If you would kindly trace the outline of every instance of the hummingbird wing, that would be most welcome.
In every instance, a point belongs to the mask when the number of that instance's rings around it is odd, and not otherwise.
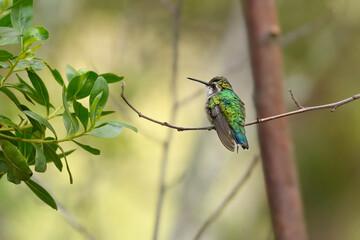
[[[221,111],[219,105],[215,105],[213,108],[209,108],[208,111],[209,111],[209,115],[214,125],[219,138],[223,144],[228,150],[233,151],[235,150],[235,146],[231,132],[231,130],[227,122],[221,113]]]

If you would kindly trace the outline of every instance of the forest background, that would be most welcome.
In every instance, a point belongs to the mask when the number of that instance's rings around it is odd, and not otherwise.
[[[169,121],[172,109],[172,84],[174,41],[174,28],[179,27],[176,90],[179,101],[185,99],[179,107],[174,124],[181,126],[209,126],[203,108],[205,94],[203,87],[188,81],[186,76],[206,80],[218,75],[226,76],[231,82],[236,92],[246,104],[248,121],[255,120],[256,116],[252,99],[253,89],[243,12],[239,1],[183,1],[180,22],[174,25],[174,14],[170,7],[172,2],[160,1],[50,1],[40,0],[34,2],[34,25],[44,25],[50,33],[50,37],[39,51],[40,55],[63,73],[68,62],[77,69],[86,68],[102,72],[112,72],[125,76],[127,98],[143,113],[164,121]],[[118,112],[111,117],[137,126],[139,133],[125,131],[115,139],[100,139],[89,136],[82,139],[83,143],[94,145],[101,150],[101,156],[93,156],[79,149],[69,157],[75,184],[70,185],[65,172],[60,173],[52,166],[45,174],[36,173],[35,177],[61,203],[62,209],[54,211],[40,201],[22,184],[18,187],[3,180],[0,185],[0,239],[83,239],[84,235],[102,239],[149,239],[154,232],[155,209],[158,193],[159,166],[163,155],[163,141],[168,138],[168,129],[139,118],[120,98],[121,84],[111,86],[108,108]],[[356,239],[360,234],[359,198],[360,162],[360,120],[359,103],[355,102],[340,108],[333,113],[329,111],[313,112],[290,117],[291,133],[304,206],[305,217],[310,239]],[[283,38],[284,72],[284,94],[288,104],[288,110],[297,109],[286,89],[292,89],[298,101],[304,106],[319,105],[344,99],[359,92],[360,34],[360,3],[354,0],[304,1],[276,1]],[[214,131],[173,132],[170,140],[166,182],[172,186],[165,194],[159,239],[191,239],[208,216],[223,199],[259,151],[255,125],[246,128],[251,150],[237,154],[228,152],[221,144]],[[258,164],[242,189],[220,218],[204,234],[207,239],[268,239],[272,232],[261,164]],[[15,112],[11,104],[1,104],[0,114]],[[54,87],[48,91],[61,102],[60,95],[53,80]],[[43,79],[50,78],[50,73],[42,71]],[[5,96],[0,95],[0,102],[8,101]],[[61,120],[53,125],[62,125]]]

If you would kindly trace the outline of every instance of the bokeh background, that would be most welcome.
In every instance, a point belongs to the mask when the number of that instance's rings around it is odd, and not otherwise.
[[[87,232],[98,239],[151,239],[153,233],[160,167],[163,151],[163,142],[167,136],[169,129],[139,118],[120,98],[121,84],[111,86],[111,95],[107,110],[115,109],[116,113],[109,117],[132,124],[139,129],[139,134],[125,129],[116,139],[81,138],[81,142],[100,148],[101,156],[92,156],[80,149],[69,157],[75,184],[70,186],[66,172],[59,173],[51,164],[45,174],[35,173],[35,178],[50,191],[60,204],[60,211],[54,211],[40,201],[23,184],[16,186],[3,179],[0,183],[0,239],[8,240],[29,239],[84,239]],[[43,25],[50,31],[50,38],[39,51],[42,58],[65,74],[66,63],[77,68],[87,68],[101,73],[110,72],[125,76],[127,99],[143,113],[162,121],[169,121],[172,104],[171,80],[173,57],[174,16],[170,8],[175,2],[163,0],[109,0],[105,1],[85,0],[34,0],[35,25]],[[360,238],[360,114],[358,102],[353,102],[332,112],[325,110],[289,117],[308,230],[310,239],[353,240]],[[307,106],[333,102],[360,92],[360,2],[356,0],[289,1],[278,0],[277,5],[283,35],[284,53],[285,89],[282,93],[287,101],[289,111],[296,108],[286,90],[291,88],[302,105]],[[187,81],[186,76],[207,80],[218,75],[226,76],[231,82],[236,92],[246,104],[248,121],[256,119],[252,98],[252,80],[248,56],[246,32],[240,1],[231,0],[215,1],[184,0],[181,13],[179,44],[179,59],[176,90],[179,100],[192,98],[180,105],[174,124],[182,126],[208,126],[203,108],[205,92],[202,85]],[[241,151],[237,154],[229,152],[223,147],[214,131],[173,132],[170,144],[166,181],[171,187],[165,194],[159,239],[192,239],[203,222],[218,205],[246,170],[253,158],[259,154],[256,127],[248,126],[247,133],[250,144],[250,151]],[[250,178],[219,219],[205,233],[202,239],[273,239],[261,165],[258,164]],[[60,104],[60,90],[46,70],[40,73],[47,80],[53,104]],[[7,100],[1,96],[0,114],[17,114],[14,107],[4,104]],[[64,128],[60,119],[52,122],[58,129]],[[73,144],[64,144],[65,149],[75,148]]]

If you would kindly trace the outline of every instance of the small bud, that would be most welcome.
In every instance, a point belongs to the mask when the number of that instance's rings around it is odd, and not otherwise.
[[[271,37],[278,37],[276,36],[280,35],[281,31],[279,26],[278,25],[275,25],[271,26],[269,34]]]

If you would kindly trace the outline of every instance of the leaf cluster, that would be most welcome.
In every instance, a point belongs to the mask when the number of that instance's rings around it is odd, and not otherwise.
[[[0,94],[4,94],[19,112],[20,119],[18,123],[6,116],[0,114],[0,178],[6,175],[9,182],[19,184],[23,181],[39,198],[53,208],[57,209],[56,203],[49,193],[41,186],[31,179],[33,172],[30,167],[34,166],[34,172],[46,172],[48,163],[53,163],[58,170],[62,171],[64,162],[72,184],[73,180],[67,158],[75,149],[64,151],[60,144],[64,142],[71,141],[81,148],[92,154],[99,155],[101,151],[88,145],[83,144],[74,139],[87,135],[91,135],[104,138],[111,138],[117,136],[124,127],[137,131],[135,127],[115,120],[105,121],[100,121],[102,116],[112,113],[114,111],[104,111],[109,95],[109,84],[121,81],[124,77],[111,73],[100,74],[86,69],[76,70],[68,64],[66,68],[66,83],[58,70],[52,67],[42,59],[34,56],[36,52],[41,46],[43,41],[49,38],[49,32],[42,26],[32,26],[33,12],[33,0],[0,0],[0,46],[17,45],[19,50],[16,54],[5,50],[0,50],[0,68],[5,69],[6,75],[0,77]],[[61,90],[62,104],[56,107],[51,103],[51,99],[44,80],[40,76],[37,72],[44,69],[50,71],[54,79],[58,84]],[[57,117],[62,117],[66,132],[65,137],[59,138],[58,133],[52,125],[50,120]],[[33,110],[38,105],[42,106],[43,111],[39,113]],[[83,104],[88,98],[88,106]],[[21,76],[21,72],[25,73],[26,78]],[[19,100],[21,95],[24,100]]]

